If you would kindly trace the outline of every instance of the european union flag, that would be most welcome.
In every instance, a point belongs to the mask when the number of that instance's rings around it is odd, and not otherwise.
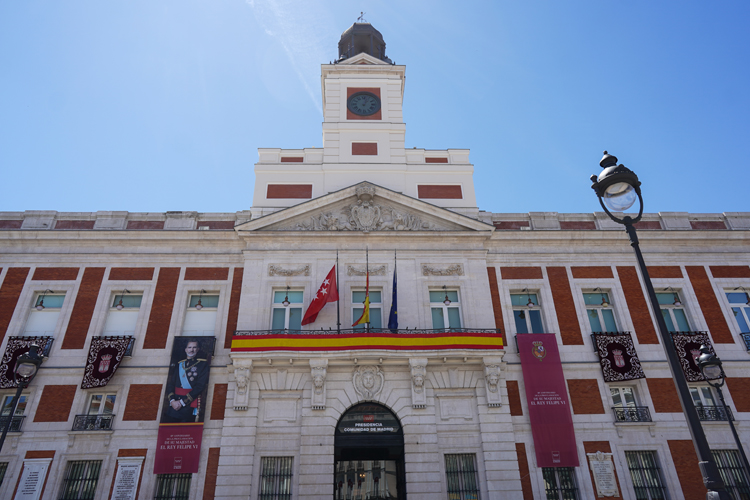
[[[394,265],[393,288],[392,297],[392,301],[388,323],[388,328],[392,330],[398,330],[397,301],[397,275],[396,270]]]

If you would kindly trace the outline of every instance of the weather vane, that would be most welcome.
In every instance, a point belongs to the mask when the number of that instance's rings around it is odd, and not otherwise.
[[[358,22],[362,22],[366,23],[367,22],[364,18],[364,12],[361,11],[360,15],[357,20]]]

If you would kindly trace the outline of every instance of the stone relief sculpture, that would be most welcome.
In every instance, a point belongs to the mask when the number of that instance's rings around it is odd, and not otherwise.
[[[356,267],[348,264],[347,269],[347,276],[366,276],[367,272],[367,268],[363,266],[364,267]],[[387,276],[387,265],[375,265],[369,267],[369,274],[372,276]]]
[[[236,388],[234,400],[234,410],[248,410],[249,394],[249,388],[248,388],[252,365],[252,360],[246,360],[235,360],[233,364],[234,368],[234,376],[236,384]]]
[[[368,365],[361,366],[354,370],[353,377],[353,383],[355,391],[364,400],[373,400],[382,390],[384,382],[384,375],[378,366]]]
[[[283,268],[281,265],[274,264],[270,264],[268,271],[268,276],[287,276],[287,277],[303,275],[308,277],[310,274],[310,265],[306,265],[298,268],[290,269]]]
[[[375,187],[368,185],[356,187],[357,202],[336,211],[323,212],[310,216],[308,220],[280,228],[280,230],[338,231],[361,231],[365,232],[391,230],[397,231],[436,230],[435,225],[423,220],[418,216],[398,210],[388,205],[374,203]]]
[[[311,359],[310,361],[312,384],[311,405],[313,410],[318,410],[325,409],[326,397],[326,389],[325,385],[328,360],[326,359]]]
[[[457,264],[451,265],[445,268],[432,267],[426,264],[422,264],[422,270],[423,276],[451,276],[456,275],[460,276],[464,275],[463,268],[461,264]]]
[[[412,384],[412,404],[413,408],[426,408],[426,393],[424,383],[425,383],[426,373],[427,358],[410,358],[409,362],[411,370]]]
[[[488,406],[493,407],[502,406],[501,397],[499,385],[502,377],[501,372],[504,367],[501,357],[487,357],[483,359],[484,365],[486,388],[486,395]]]

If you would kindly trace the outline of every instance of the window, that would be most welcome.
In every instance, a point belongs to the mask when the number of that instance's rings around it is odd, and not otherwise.
[[[712,389],[706,386],[699,386],[697,387],[690,387],[690,392],[696,407],[705,406],[715,406],[715,402]]]
[[[574,467],[558,467],[556,468],[542,468],[543,476],[545,484],[546,498],[549,500],[578,500],[578,492],[575,478]]]
[[[76,415],[73,427],[73,431],[92,430],[111,430],[114,416],[113,411],[116,398],[116,394],[111,393],[105,394],[94,394],[90,397],[87,413],[83,415]]]
[[[475,454],[446,454],[445,459],[447,486],[448,496],[449,500],[479,500],[479,490],[475,460]]]
[[[525,292],[526,293],[515,294],[511,294],[511,300],[516,329],[516,332],[520,334],[531,333],[544,333],[541,316],[541,308],[539,305],[537,294]]]
[[[285,330],[283,329],[297,330],[301,330],[303,294],[303,291],[299,290],[279,290],[274,291],[272,308],[272,324],[271,328],[274,330]],[[284,301],[288,301],[289,305],[284,305]]]
[[[95,497],[95,493],[101,467],[102,461],[90,460],[92,461],[68,461],[66,470],[59,500],[93,500]]]
[[[461,328],[460,308],[458,290],[446,290],[429,291],[430,303],[433,329],[446,329]]]
[[[612,332],[616,332],[617,328],[608,293],[599,290],[599,292],[583,293],[589,323],[593,333]]]
[[[102,334],[107,336],[128,335],[134,335],[142,301],[142,294],[123,291],[123,293],[114,295],[109,310]]]
[[[668,292],[657,292],[656,295],[664,318],[669,332],[686,332],[690,330],[686,315],[677,291],[672,290]]]
[[[722,478],[728,491],[734,500],[746,500],[750,499],[750,482],[744,470],[740,456],[737,450],[712,450],[712,456],[718,467]]]
[[[180,474],[163,474],[157,475],[155,500],[188,500],[189,496],[191,478],[192,474],[188,473],[182,473]]]
[[[8,462],[0,462],[0,486],[2,486],[4,479],[5,474],[7,470],[8,464]]]
[[[377,329],[382,328],[382,295],[381,291],[374,290],[370,289],[369,293],[370,301],[370,328]],[[365,298],[365,290],[354,290],[352,293],[352,324],[362,316],[364,310],[363,305]],[[353,329],[365,329],[365,324],[354,326]]]
[[[717,405],[712,388],[707,386],[691,386],[689,389],[699,417],[703,421],[721,421],[728,420],[731,414],[728,415],[727,409],[721,405]]]
[[[652,451],[633,451],[625,453],[637,500],[659,500],[666,499],[666,491],[656,457],[656,452]]]
[[[613,409],[617,422],[646,422],[651,421],[650,413],[647,407],[638,405],[638,401],[635,387],[621,386],[611,386],[610,391],[613,402]]]
[[[211,336],[215,335],[219,298],[219,294],[209,294],[204,291],[198,293],[194,293],[189,296],[189,301],[182,333],[183,336]]]
[[[731,307],[736,321],[741,333],[750,333],[750,298],[746,292],[739,293],[735,292],[727,292],[726,296]]]
[[[37,293],[34,303],[34,307],[31,310],[26,324],[24,334],[30,336],[50,336],[54,335],[58,320],[65,297],[65,293],[58,293],[47,291]]]
[[[260,486],[258,500],[288,500],[292,498],[291,490],[292,480],[292,457],[263,457],[261,463],[261,471]]]
[[[6,418],[11,418],[11,424],[9,431],[12,432],[20,432],[22,423],[23,423],[25,410],[28,400],[28,394],[22,394],[19,399],[14,415],[11,417],[10,414],[12,405],[12,401],[15,395],[7,395],[3,397],[2,404],[2,408],[0,420],[0,424],[3,429],[7,422]]]

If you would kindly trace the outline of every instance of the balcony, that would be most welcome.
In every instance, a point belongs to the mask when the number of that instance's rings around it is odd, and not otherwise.
[[[11,418],[11,422],[9,432],[21,432],[21,427],[25,416],[15,416],[11,417],[5,416],[0,416],[0,429],[4,429],[8,423],[8,419]]]
[[[91,415],[85,414],[83,415],[76,415],[72,429],[74,431],[108,431],[112,430],[112,425],[115,415],[111,414],[103,415]]]
[[[695,407],[701,421],[720,421],[735,420],[730,409],[720,406],[700,405]]]
[[[740,334],[743,339],[747,350],[750,351],[750,333],[742,333]]]
[[[616,422],[650,422],[652,421],[649,409],[648,407],[636,406],[632,406],[628,407],[611,407],[616,417]]]

